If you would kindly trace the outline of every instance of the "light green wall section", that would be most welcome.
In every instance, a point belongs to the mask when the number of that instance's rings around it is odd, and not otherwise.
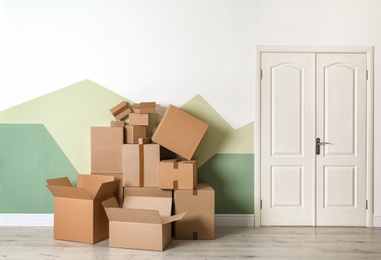
[[[44,124],[59,146],[64,152],[79,173],[90,173],[90,126],[106,126],[110,125],[110,121],[114,119],[109,109],[124,100],[128,101],[123,97],[89,80],[85,80],[77,83],[54,92],[0,112],[0,123],[21,123],[26,124],[31,123]]]
[[[68,176],[75,185],[76,175],[76,170],[65,155],[47,130],[43,125],[4,124],[0,124],[0,213],[53,213],[53,197],[46,187],[46,180],[51,178]]]
[[[180,108],[203,121],[209,124],[208,130],[198,148],[196,151],[195,156],[199,161],[200,166],[217,153],[254,153],[254,122],[250,123],[238,129],[234,129],[218,114],[214,108],[199,95],[197,95]]]
[[[205,182],[211,185],[215,190],[215,205],[217,214],[254,214],[254,154],[216,154],[198,170],[199,182]]]

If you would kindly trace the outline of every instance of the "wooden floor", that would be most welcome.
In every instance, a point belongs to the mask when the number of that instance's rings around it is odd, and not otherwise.
[[[317,228],[307,227],[272,227],[250,228],[216,228],[216,240],[210,241],[186,241],[174,240],[164,252],[108,248],[108,240],[92,245],[56,240],[52,238],[53,229],[49,227],[0,227],[0,259],[82,259],[170,259],[234,259],[245,258],[270,259],[381,259],[381,228],[335,228],[321,227]]]

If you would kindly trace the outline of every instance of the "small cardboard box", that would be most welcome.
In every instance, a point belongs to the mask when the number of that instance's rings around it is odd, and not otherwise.
[[[47,187],[54,197],[54,238],[57,239],[93,244],[107,238],[109,229],[107,216],[102,205],[103,201],[113,196],[118,185],[119,181],[115,180],[113,176],[92,175],[78,174],[77,181],[77,187],[73,187],[70,181],[67,177],[47,180]]]
[[[123,101],[114,107],[110,109],[110,111],[117,120],[121,120],[122,119],[131,113],[132,111],[129,107],[127,103],[124,101]]]
[[[149,124],[149,114],[145,114],[131,113],[129,116],[129,125],[142,126],[148,126]]]
[[[160,145],[151,143],[149,144],[123,144],[123,186],[152,187],[159,187],[159,174],[160,152]]]
[[[141,103],[136,103],[132,105],[134,112],[134,113],[141,114],[145,114],[156,113],[156,102],[139,102]]]
[[[122,127],[91,127],[91,173],[122,173],[123,169],[122,164],[122,148],[124,141],[124,133]]]
[[[193,190],[197,184],[197,164],[196,160],[189,161],[173,159],[168,160],[164,160],[160,161],[159,166],[159,187],[162,189],[188,189]]]
[[[163,117],[152,137],[152,140],[188,160],[191,160],[194,153],[208,128],[208,124],[200,120],[180,109],[174,106],[170,105]]]
[[[125,126],[125,122],[123,121],[121,121],[117,120],[119,121],[111,121],[110,126],[115,127],[124,127]]]
[[[188,211],[188,213],[182,220],[175,222],[175,239],[182,240],[213,240],[215,237],[215,190],[206,183],[199,183],[194,190],[174,190],[174,204],[175,214],[178,212]]]
[[[144,138],[148,136],[146,135],[147,129],[147,127],[145,126],[130,125],[126,125],[125,128],[126,143],[129,144],[138,144],[140,138]]]

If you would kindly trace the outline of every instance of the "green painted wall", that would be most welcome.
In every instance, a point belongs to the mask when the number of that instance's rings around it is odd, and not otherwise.
[[[0,124],[0,213],[53,213],[53,198],[46,186],[46,180],[50,178],[68,176],[73,183],[76,178],[76,170],[47,130],[43,125],[21,124]]]
[[[205,182],[210,184],[215,190],[216,214],[254,214],[254,154],[216,154],[207,162],[203,166],[199,168],[198,174],[199,178],[199,182]]]
[[[45,187],[46,179],[65,176],[69,176],[74,184],[77,173],[90,173],[90,126],[108,126],[113,118],[109,109],[124,100],[132,104],[128,99],[89,80],[84,80],[72,85],[0,112],[0,213],[40,213],[53,212],[53,197]],[[253,157],[254,143],[254,122],[234,130],[201,95],[197,95],[179,108],[210,124],[209,128],[195,153],[199,166],[199,180],[210,184],[216,191],[216,214],[253,214],[254,180],[254,161]],[[161,115],[151,117],[153,128],[159,123]]]

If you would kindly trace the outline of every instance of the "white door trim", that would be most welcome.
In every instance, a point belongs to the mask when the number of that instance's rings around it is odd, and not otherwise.
[[[274,53],[279,52],[289,52],[306,53],[310,52],[317,53],[363,53],[367,54],[367,68],[368,72],[367,89],[367,117],[366,122],[367,126],[367,135],[366,176],[366,195],[368,203],[368,209],[366,212],[366,227],[373,227],[373,215],[374,211],[373,202],[373,191],[374,139],[374,46],[342,46],[344,47],[336,46],[299,46],[256,46],[255,69],[255,74],[256,78],[255,83],[255,108],[254,151],[255,155],[254,166],[254,198],[255,226],[261,226],[261,216],[260,212],[261,208],[261,127],[261,53],[270,52]]]

